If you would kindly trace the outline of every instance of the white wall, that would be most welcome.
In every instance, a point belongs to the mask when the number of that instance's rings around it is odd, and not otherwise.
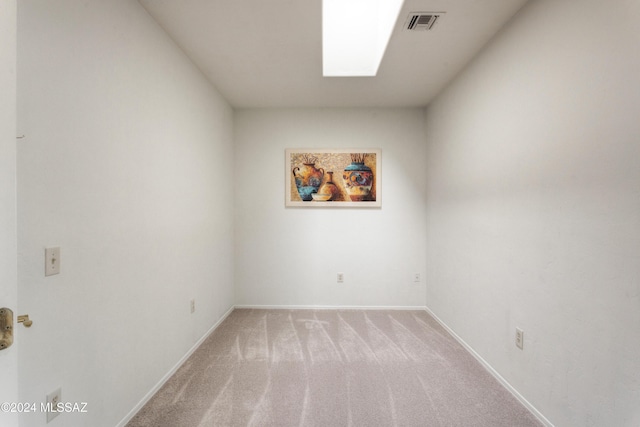
[[[529,2],[511,23],[427,110],[427,305],[556,426],[640,426],[640,314],[640,88],[640,33],[637,28],[640,11],[640,2],[595,0],[581,1],[542,0]],[[515,327],[525,330],[524,351],[514,347]]]
[[[16,1],[0,1],[0,95],[0,155],[0,307],[8,307],[15,312],[17,309],[16,220],[16,54]],[[17,402],[18,379],[17,362],[19,339],[22,331],[16,330],[14,346],[0,352],[0,402]],[[8,427],[17,427],[17,415],[0,412],[0,425]],[[14,312],[14,321],[18,314]]]
[[[311,306],[423,306],[425,295],[424,283],[413,284],[413,272],[424,272],[425,249],[424,234],[424,204],[423,191],[425,179],[424,150],[424,118],[422,109],[294,109],[238,110],[235,117],[236,157],[234,175],[236,203],[236,305]],[[312,208],[285,208],[285,148],[333,148],[382,148],[382,209]],[[337,272],[345,273],[345,282],[340,284],[335,281]]]
[[[233,195],[229,183],[233,159],[233,111],[136,1],[68,0],[24,0],[18,6],[18,132],[25,135],[18,146],[18,199],[19,297],[21,306],[35,322],[21,342],[21,402],[42,401],[46,394],[61,386],[63,402],[88,402],[88,414],[62,414],[48,426],[115,426],[233,304]],[[43,249],[50,246],[61,246],[61,274],[45,278],[43,274]],[[44,414],[24,414],[20,426],[45,426]],[[196,298],[196,314],[190,314],[189,300]]]

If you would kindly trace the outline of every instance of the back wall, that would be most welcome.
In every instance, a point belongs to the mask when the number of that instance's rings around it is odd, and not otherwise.
[[[235,153],[236,253],[236,305],[309,306],[425,306],[425,284],[413,282],[413,273],[424,273],[426,256],[424,236],[425,204],[423,187],[425,182],[424,153],[424,113],[422,109],[271,109],[267,110],[239,110],[235,116]],[[351,147],[378,148],[382,150],[382,209],[326,208],[285,208],[285,158],[285,148],[347,148]],[[345,273],[344,283],[336,283],[337,272]]]

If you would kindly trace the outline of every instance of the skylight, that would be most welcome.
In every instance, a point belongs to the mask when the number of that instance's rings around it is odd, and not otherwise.
[[[391,35],[404,0],[323,0],[323,76],[375,76],[377,72]]]

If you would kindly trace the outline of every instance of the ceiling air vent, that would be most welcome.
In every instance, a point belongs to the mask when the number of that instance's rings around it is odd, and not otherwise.
[[[431,13],[429,12],[413,12],[409,14],[409,15],[405,24],[405,29],[411,31],[422,31],[431,30],[436,23],[440,19],[444,12]]]

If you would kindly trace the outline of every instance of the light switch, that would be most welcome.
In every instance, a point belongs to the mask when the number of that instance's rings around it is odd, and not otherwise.
[[[60,273],[60,247],[56,247],[52,248],[45,248],[45,276],[55,275]]]

